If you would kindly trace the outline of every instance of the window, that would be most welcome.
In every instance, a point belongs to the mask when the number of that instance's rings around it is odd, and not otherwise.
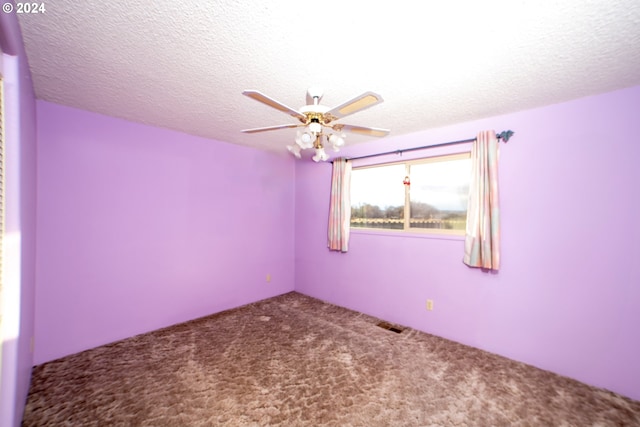
[[[386,165],[354,168],[351,180],[351,228],[403,230],[447,234],[465,234],[467,205],[471,169],[470,152],[453,155],[434,157]],[[410,185],[404,185],[405,177],[409,178]]]

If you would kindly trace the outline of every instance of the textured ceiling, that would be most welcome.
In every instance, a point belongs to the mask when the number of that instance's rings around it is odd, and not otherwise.
[[[333,107],[368,90],[379,92],[386,102],[339,120],[343,123],[392,129],[390,136],[526,109],[640,84],[640,0],[490,1],[366,1],[326,0],[319,2],[245,0],[155,1],[48,0],[45,13],[19,16],[38,99],[238,144],[282,151],[295,137],[293,128],[257,134],[241,134],[240,129],[291,123],[296,119],[240,94],[245,89],[256,89],[295,109],[305,104],[306,89],[312,85],[325,88],[322,104]],[[371,139],[351,134],[346,143],[364,142]]]

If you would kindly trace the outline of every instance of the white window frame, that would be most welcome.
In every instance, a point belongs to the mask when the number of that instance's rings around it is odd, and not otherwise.
[[[410,204],[411,200],[410,191],[410,185],[405,185],[404,214],[403,229],[398,229],[363,227],[358,227],[350,226],[351,231],[378,232],[382,233],[403,234],[417,234],[431,236],[465,236],[465,229],[416,228],[410,226]],[[410,160],[354,167],[354,171],[366,169],[377,168],[401,164],[405,166],[405,175],[410,177],[410,169],[412,165],[426,164],[431,163],[453,161],[463,159],[468,159],[472,156],[470,151],[467,151],[459,153],[438,155]]]

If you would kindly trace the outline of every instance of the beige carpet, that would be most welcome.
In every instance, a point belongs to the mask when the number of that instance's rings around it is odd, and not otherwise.
[[[35,367],[23,422],[24,426],[439,426],[621,426],[640,425],[640,403],[578,382],[488,353],[410,329],[398,334],[377,326],[377,319],[294,293],[278,297],[90,350]]]

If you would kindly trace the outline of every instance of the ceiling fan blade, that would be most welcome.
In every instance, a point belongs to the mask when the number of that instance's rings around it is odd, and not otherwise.
[[[288,114],[302,121],[306,121],[306,116],[295,110],[265,95],[258,91],[252,90],[246,90],[241,93],[255,100],[265,104],[271,107]]]
[[[368,136],[378,137],[382,137],[387,136],[391,131],[387,129],[375,128],[359,126],[343,124],[337,124],[330,127],[337,131],[343,131],[360,134]]]
[[[281,129],[292,128],[303,126],[303,124],[287,124],[285,125],[280,125],[264,127],[249,129],[242,130],[241,132],[246,133],[254,133],[268,131]]]
[[[379,95],[373,92],[368,91],[353,99],[333,108],[325,113],[324,116],[329,121],[341,118],[383,102],[383,98]]]

